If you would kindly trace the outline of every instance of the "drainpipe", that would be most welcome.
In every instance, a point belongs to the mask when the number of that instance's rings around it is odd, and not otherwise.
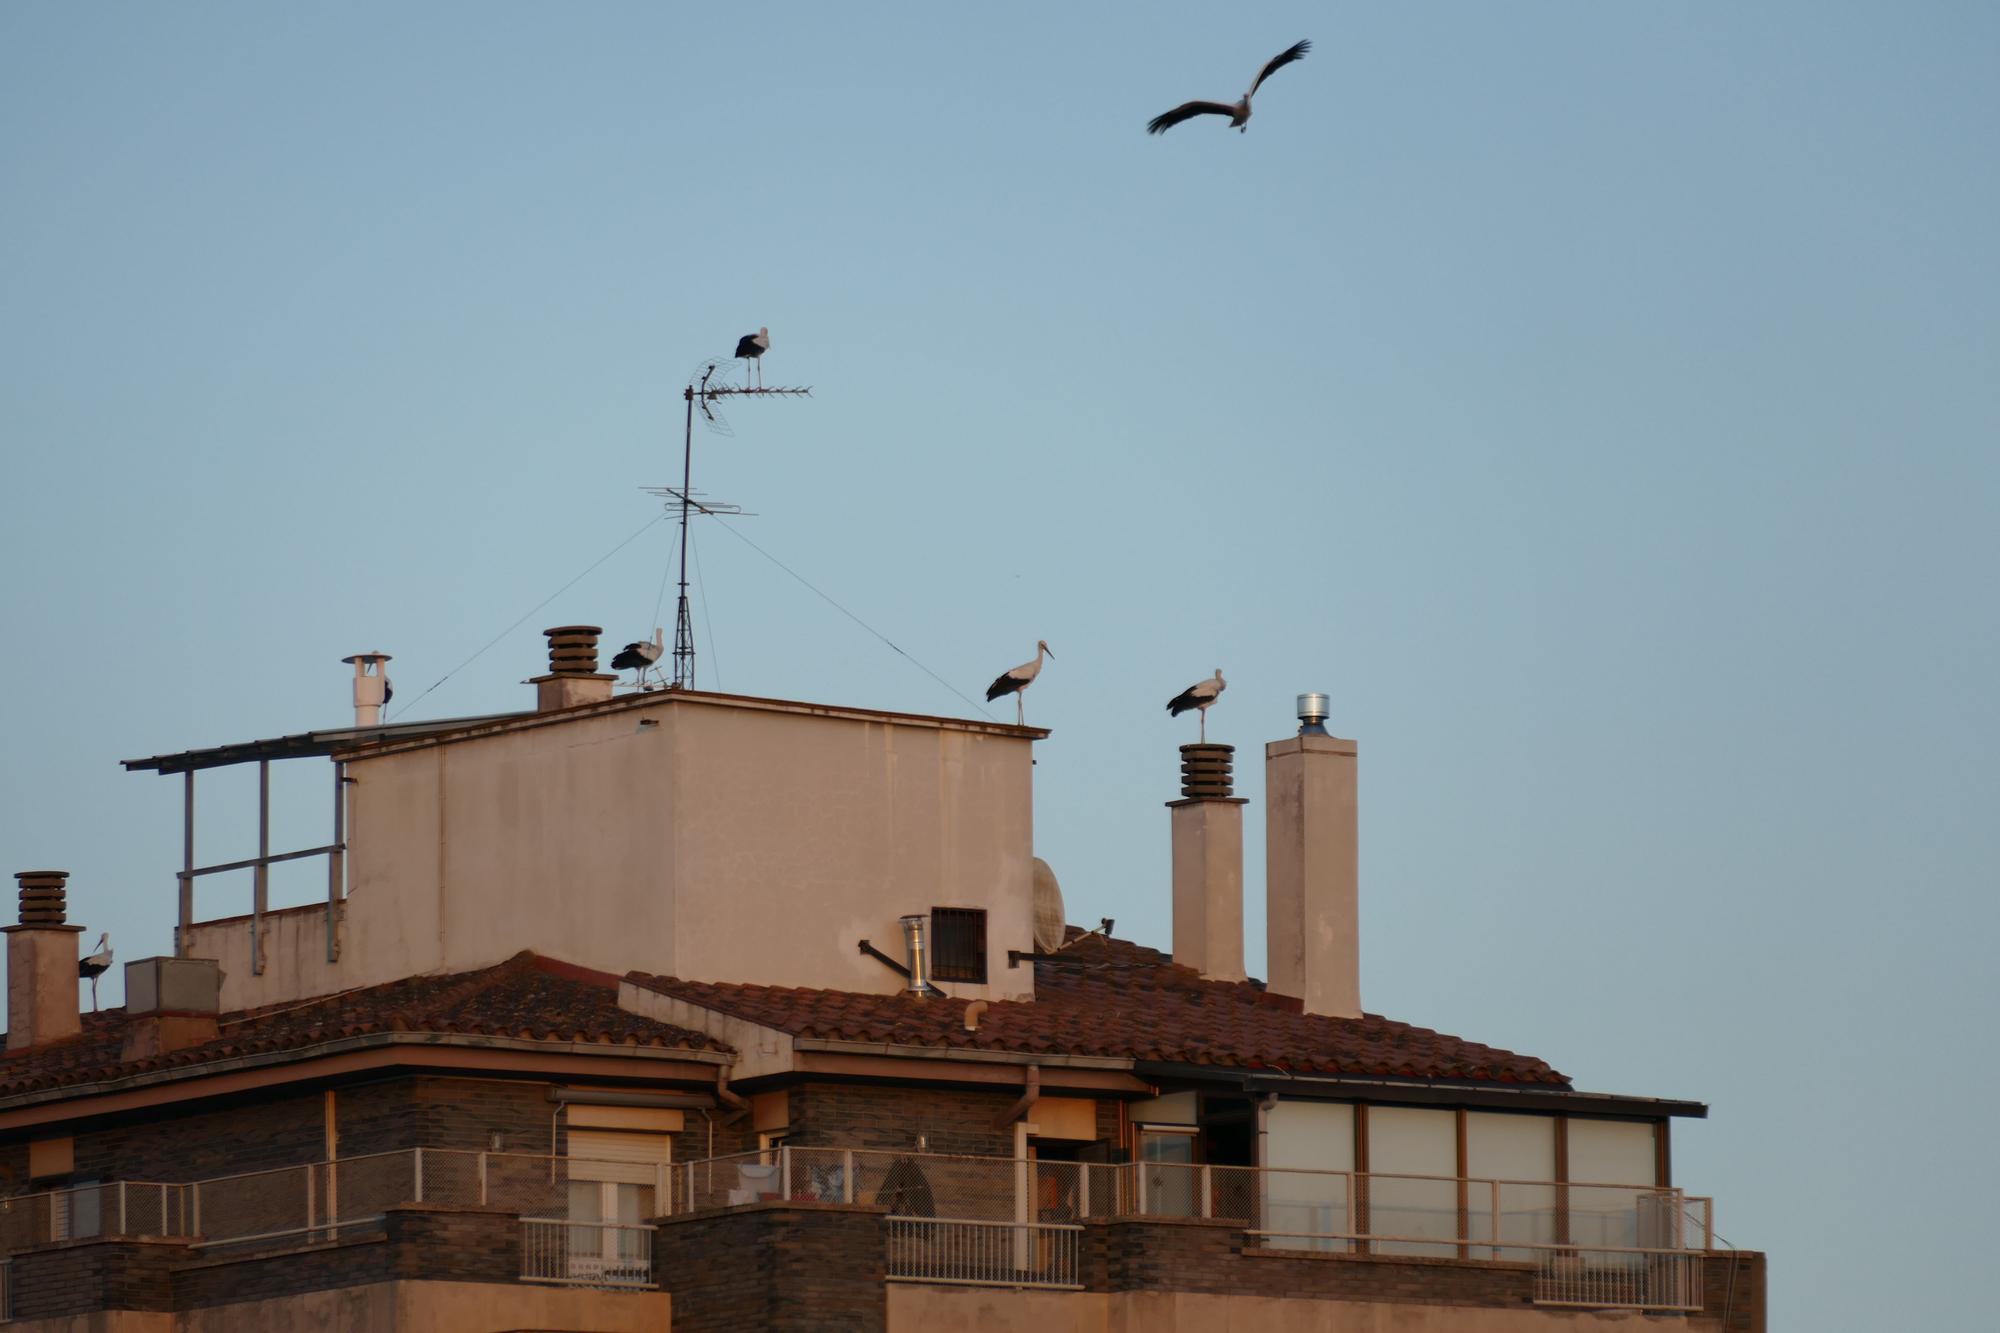
[[[1038,1064],[1027,1065],[1024,1093],[1019,1100],[996,1120],[996,1128],[1004,1128],[1017,1122],[1025,1116],[1039,1096],[1040,1080],[1040,1069]]]
[[[716,1065],[716,1100],[729,1109],[730,1113],[721,1119],[724,1125],[732,1125],[750,1113],[750,1103],[739,1093],[730,1092],[730,1067],[726,1065]]]

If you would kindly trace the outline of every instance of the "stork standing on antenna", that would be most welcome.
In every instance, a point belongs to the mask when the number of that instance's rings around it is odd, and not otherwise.
[[[1201,743],[1205,743],[1205,719],[1207,710],[1219,697],[1227,686],[1221,670],[1217,668],[1212,678],[1205,679],[1192,685],[1168,702],[1166,711],[1176,717],[1191,709],[1199,710],[1201,727],[1200,732]]]
[[[760,327],[758,333],[751,335],[745,335],[739,339],[734,355],[751,363],[756,367],[757,379],[757,386],[761,388],[761,357],[769,349],[771,342],[767,327]],[[746,383],[748,379],[750,367],[746,366]]]
[[[1006,694],[1013,693],[1017,701],[1017,724],[1025,726],[1022,696],[1026,688],[1035,681],[1042,667],[1043,655],[1054,656],[1045,641],[1038,641],[1036,658],[1001,674],[989,687],[985,699],[992,701]]]
[[[1229,115],[1231,126],[1245,133],[1251,113],[1251,99],[1263,81],[1279,68],[1303,58],[1311,49],[1310,40],[1302,40],[1265,63],[1247,93],[1233,105],[1201,100],[1189,101],[1152,119],[1147,126],[1148,134],[1157,134],[1196,116],[1206,114]]]
[[[651,642],[637,641],[628,644],[610,661],[614,671],[631,669],[636,672],[635,685],[644,686],[646,675],[665,653],[664,633],[662,628],[656,627],[654,638]]]
[[[97,983],[99,977],[112,966],[113,954],[108,942],[108,932],[101,934],[95,952],[81,959],[78,965],[79,976],[90,981],[93,1013],[98,1010]]]

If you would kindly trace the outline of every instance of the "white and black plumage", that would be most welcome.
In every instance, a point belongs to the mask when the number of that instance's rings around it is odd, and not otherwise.
[[[1168,702],[1166,711],[1176,717],[1191,709],[1200,710],[1201,740],[1205,743],[1205,719],[1207,709],[1214,704],[1227,685],[1221,670],[1217,668],[1212,678],[1205,679],[1192,685]]]
[[[1201,100],[1187,102],[1152,119],[1147,126],[1148,134],[1157,134],[1196,116],[1210,114],[1229,115],[1231,126],[1245,132],[1251,112],[1251,99],[1261,85],[1274,71],[1305,56],[1311,49],[1310,40],[1302,40],[1265,63],[1247,93],[1233,105]]]
[[[1038,641],[1036,657],[1031,661],[1011,669],[996,678],[987,690],[986,697],[990,702],[1006,694],[1013,693],[1017,701],[1017,724],[1024,724],[1024,711],[1022,703],[1022,695],[1026,688],[1035,681],[1042,667],[1043,655],[1054,656],[1045,641]]]
[[[739,339],[734,355],[750,362],[757,368],[757,385],[761,388],[761,357],[769,348],[771,344],[768,327],[761,327],[757,334],[745,335]],[[746,380],[750,369],[746,366]]]
[[[611,660],[613,671],[632,670],[638,673],[634,684],[643,684],[648,670],[653,667],[665,653],[663,629],[656,627],[655,636],[651,642],[640,641],[629,643]]]
[[[98,1009],[97,988],[98,978],[112,967],[113,953],[108,943],[108,932],[100,934],[96,951],[80,960],[78,965],[79,977],[90,980],[93,1012]]]

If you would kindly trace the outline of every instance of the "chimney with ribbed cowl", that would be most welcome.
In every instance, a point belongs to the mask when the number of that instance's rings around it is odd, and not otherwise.
[[[596,626],[573,625],[556,627],[543,631],[549,642],[550,672],[530,679],[537,687],[537,710],[541,712],[606,701],[612,698],[616,675],[598,673],[598,640],[603,630]]]
[[[19,871],[15,876],[20,886],[20,924],[3,928],[7,936],[7,1049],[11,1052],[77,1035],[81,1030],[78,982],[80,954],[78,938],[84,927],[66,924],[66,870]]]
[[[1233,746],[1203,742],[1182,747],[1182,798],[1171,802],[1173,959],[1213,980],[1244,981],[1242,811],[1245,799],[1232,796]]]
[[[1268,990],[1298,999],[1307,1013],[1356,1018],[1361,1014],[1358,972],[1358,860],[1355,741],[1331,736],[1326,730],[1327,702],[1323,693],[1299,696],[1299,734],[1266,745],[1267,901]]]

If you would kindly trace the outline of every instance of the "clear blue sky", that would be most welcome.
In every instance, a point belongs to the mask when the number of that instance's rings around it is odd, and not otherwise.
[[[1544,1056],[1589,1089],[1707,1099],[1714,1118],[1682,1127],[1675,1166],[1737,1243],[1771,1250],[1774,1329],[1974,1329],[1991,1223],[2000,783],[1995,780],[2000,388],[2000,11],[1980,3],[1572,5],[1012,7],[24,5],[0,9],[0,699],[0,864],[72,869],[74,913],[132,957],[168,948],[179,815],[173,783],[120,771],[119,758],[339,724],[348,715],[342,654],[381,648],[406,701],[643,524],[678,465],[680,388],[697,360],[770,325],[769,382],[813,384],[812,400],[739,406],[733,438],[698,437],[698,486],[757,512],[740,529],[970,696],[1046,637],[1058,653],[1027,702],[1041,725],[1036,840],[1063,879],[1073,916],[1164,946],[1174,747],[1193,736],[1161,703],[1220,664],[1231,681],[1210,730],[1244,748],[1245,795],[1262,797],[1255,746],[1290,731],[1293,694],[1322,688],[1363,756],[1364,1000],[1376,1011]],[[965,712],[963,703],[719,527],[701,532],[703,685],[913,711]],[[591,620],[619,641],[649,632],[671,535],[657,525],[406,714],[453,715],[527,706],[544,625]],[[1235,97],[1263,59],[1303,36],[1317,49],[1266,85],[1245,136],[1206,120],[1148,139],[1144,120],[1187,97]],[[281,783],[286,837],[319,840],[319,771]],[[1252,805],[1250,935],[1261,946],[1261,821]],[[239,816],[212,824],[204,853],[241,854],[250,829]],[[205,912],[244,910],[242,884],[207,891]],[[248,809],[247,776],[208,805]]]

